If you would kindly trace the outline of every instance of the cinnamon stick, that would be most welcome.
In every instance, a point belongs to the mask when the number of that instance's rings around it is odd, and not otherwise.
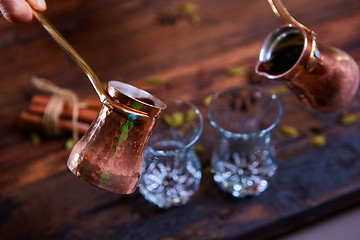
[[[99,110],[102,104],[99,100],[91,99],[79,99],[80,104],[80,108],[84,108],[91,109],[91,108]],[[50,100],[51,96],[39,94],[35,94],[32,98],[31,100],[31,104],[43,105],[47,105]],[[66,103],[65,106],[67,106],[70,104]]]
[[[42,116],[43,115],[34,113],[25,110],[20,113],[20,117],[19,124],[22,128],[30,130],[41,131],[43,130],[42,121]],[[61,131],[66,132],[72,132],[73,130],[73,125],[71,120],[61,119],[60,119],[58,123],[58,125]],[[83,134],[87,131],[90,126],[90,124],[82,122],[78,122],[77,127],[79,134]]]
[[[80,108],[79,111],[78,121],[88,123],[90,123],[96,119],[98,112],[98,110],[96,109],[86,109]],[[40,105],[31,103],[28,110],[33,113],[39,114],[42,115],[44,114],[46,107],[46,105]],[[61,112],[60,115],[61,118],[68,118],[66,119],[72,118],[72,107],[64,106],[64,107]]]

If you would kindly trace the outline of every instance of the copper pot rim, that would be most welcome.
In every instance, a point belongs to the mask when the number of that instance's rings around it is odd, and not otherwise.
[[[110,96],[117,100],[124,99],[125,97],[128,101],[129,100],[141,103],[144,107],[145,105],[147,107],[141,111],[150,111],[155,109],[160,110],[166,109],[166,105],[163,101],[146,91],[129,84],[122,82],[114,80],[112,80],[108,82],[108,91]],[[147,102],[141,100],[141,98],[146,98],[151,100],[155,103],[151,104]]]
[[[274,30],[266,37],[261,49],[259,56],[259,60],[255,68],[256,73],[263,76],[267,77],[269,79],[278,79],[283,77],[289,74],[294,74],[300,71],[304,71],[304,66],[308,65],[313,47],[316,42],[311,40],[313,36],[309,36],[309,34],[303,29],[296,26],[292,24],[284,24]],[[290,68],[286,71],[280,74],[274,75],[264,72],[258,70],[260,64],[268,60],[267,56],[270,51],[276,44],[273,43],[276,39],[286,32],[291,31],[292,30],[297,30],[303,36],[304,40],[303,47],[302,51],[295,64]]]

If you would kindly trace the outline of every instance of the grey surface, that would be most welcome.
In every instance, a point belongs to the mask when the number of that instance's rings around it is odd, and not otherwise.
[[[279,239],[281,240],[311,240],[313,239],[320,240],[324,239],[329,240],[356,240],[360,239],[360,205],[354,208],[335,216],[314,224],[307,227],[291,233],[287,235]]]

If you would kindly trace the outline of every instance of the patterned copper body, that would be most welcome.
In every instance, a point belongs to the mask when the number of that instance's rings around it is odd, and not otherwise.
[[[124,83],[112,81],[108,85],[108,93],[119,105],[124,107],[135,113],[145,114],[149,117],[147,121],[136,119],[136,114],[120,114],[103,105],[96,119],[87,132],[74,147],[69,157],[67,164],[69,169],[78,177],[100,188],[120,194],[127,194],[131,193],[136,189],[142,170],[142,163],[146,145],[148,139],[157,117],[166,106],[163,102],[146,92]]]
[[[327,113],[333,112],[344,106],[350,102],[358,89],[360,75],[357,63],[346,53],[339,49],[331,47],[325,46],[317,42],[315,34],[290,24],[277,29],[269,35],[262,47],[256,69],[257,73],[270,79],[281,80],[285,81],[290,89],[304,102],[308,103],[314,108],[322,112]],[[290,49],[292,47],[301,47],[301,51],[293,55],[293,65],[290,60],[289,56],[283,56],[284,58],[271,63],[273,57],[276,53],[286,48]],[[290,64],[287,69],[279,67],[279,65],[285,65]],[[293,54],[289,51],[288,54]]]

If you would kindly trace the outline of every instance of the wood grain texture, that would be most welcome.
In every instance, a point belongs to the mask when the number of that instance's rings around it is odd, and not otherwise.
[[[64,143],[68,135],[61,138],[44,137],[39,145],[34,146],[29,139],[28,134],[17,126],[18,114],[28,107],[31,97],[38,92],[31,84],[30,80],[33,75],[46,78],[58,85],[76,91],[80,97],[96,98],[95,93],[86,77],[81,71],[36,22],[26,25],[12,25],[0,19],[0,186],[0,239],[265,239],[281,235],[360,203],[360,123],[345,126],[338,123],[343,114],[360,111],[360,100],[359,96],[347,107],[334,114],[322,115],[302,106],[291,94],[280,95],[285,109],[280,125],[291,125],[299,130],[300,136],[294,139],[285,137],[277,127],[273,135],[277,151],[278,170],[268,190],[257,198],[235,199],[220,191],[209,173],[204,173],[199,191],[187,205],[167,210],[160,210],[146,202],[137,192],[127,196],[121,196],[97,189],[78,179],[66,169],[66,162],[69,151],[64,149]],[[176,9],[182,1],[168,0],[100,1],[70,0],[64,1],[48,0],[48,9],[45,14],[92,67],[102,81],[120,80],[149,91],[157,96],[172,95],[191,100],[199,107],[205,118],[204,131],[199,141],[207,150],[200,156],[203,168],[209,167],[210,155],[216,136],[206,117],[206,107],[202,104],[205,97],[221,89],[248,84],[250,77],[254,81],[253,71],[262,43],[267,35],[284,22],[274,16],[266,0],[206,0],[192,0],[198,7],[199,24],[193,25],[183,18],[172,25],[163,25],[156,21],[159,11]],[[320,42],[346,50],[360,63],[360,2],[356,0],[283,0],[294,17],[317,33]],[[228,67],[242,67],[248,70],[248,75],[231,76],[225,72]],[[311,147],[311,139],[318,134],[325,135],[327,142],[323,147]],[[272,88],[280,83],[259,79],[263,87]],[[162,84],[151,84],[148,79],[155,76],[165,79]]]

